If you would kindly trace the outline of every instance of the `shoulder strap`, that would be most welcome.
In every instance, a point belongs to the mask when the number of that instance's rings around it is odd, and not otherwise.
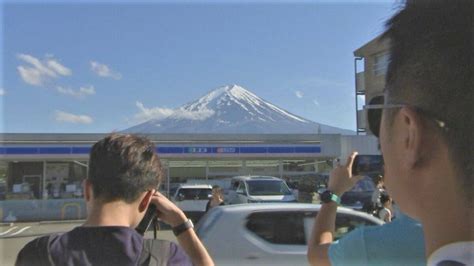
[[[143,249],[139,261],[139,265],[162,266],[167,266],[170,256],[170,242],[165,240],[151,239],[144,239],[143,244]]]
[[[55,235],[47,235],[35,239],[26,245],[20,252],[18,256],[17,261],[15,265],[19,266],[22,265],[42,265],[47,266],[54,265],[51,259],[49,252],[49,244]]]

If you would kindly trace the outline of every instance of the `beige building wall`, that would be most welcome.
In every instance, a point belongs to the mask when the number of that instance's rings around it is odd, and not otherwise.
[[[365,85],[363,89],[357,88],[361,95],[365,97],[366,105],[374,97],[382,94],[385,87],[385,75],[389,60],[389,41],[386,39],[381,39],[381,36],[378,36],[361,47],[354,52],[354,57],[363,58],[364,61],[363,82],[357,82]],[[367,122],[361,120],[366,118],[364,110],[357,110],[358,114],[358,128],[364,128]],[[359,79],[361,75],[359,71]],[[370,135],[370,132],[366,133]]]

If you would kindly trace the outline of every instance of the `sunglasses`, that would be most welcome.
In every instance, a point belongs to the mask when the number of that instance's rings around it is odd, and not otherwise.
[[[380,133],[380,129],[382,114],[382,110],[385,109],[398,108],[407,107],[414,108],[418,112],[424,115],[434,121],[438,127],[447,130],[448,128],[443,120],[437,118],[429,112],[413,106],[405,104],[385,104],[384,96],[375,96],[369,103],[369,104],[364,106],[364,109],[367,110],[367,120],[368,128],[373,135],[379,138]]]

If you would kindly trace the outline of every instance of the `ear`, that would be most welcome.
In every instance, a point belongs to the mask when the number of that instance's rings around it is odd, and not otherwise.
[[[155,192],[155,190],[154,189],[146,192],[143,197],[139,204],[139,211],[142,212],[146,211],[153,195]]]
[[[404,161],[408,169],[414,168],[420,161],[422,157],[423,129],[421,118],[417,112],[411,108],[407,107],[403,107],[400,111],[400,121],[399,121],[401,128],[400,132],[403,138]]]
[[[89,179],[85,178],[87,179],[84,179],[82,184],[83,188],[84,197],[86,201],[86,202],[91,200],[93,196],[93,192],[92,185]]]

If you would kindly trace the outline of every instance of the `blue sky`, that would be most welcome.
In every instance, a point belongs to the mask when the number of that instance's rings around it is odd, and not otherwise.
[[[160,2],[126,3],[82,3],[66,4],[56,1],[41,5],[24,2],[17,4],[8,3],[2,5],[2,56],[0,96],[2,102],[0,132],[91,133],[121,130],[194,100],[215,88],[229,84],[238,84],[266,100],[295,114],[317,122],[349,129],[355,128],[353,51],[383,32],[383,23],[396,11],[396,3],[392,1],[324,1],[291,3],[255,2],[221,4],[216,2],[192,1],[174,4]]]

